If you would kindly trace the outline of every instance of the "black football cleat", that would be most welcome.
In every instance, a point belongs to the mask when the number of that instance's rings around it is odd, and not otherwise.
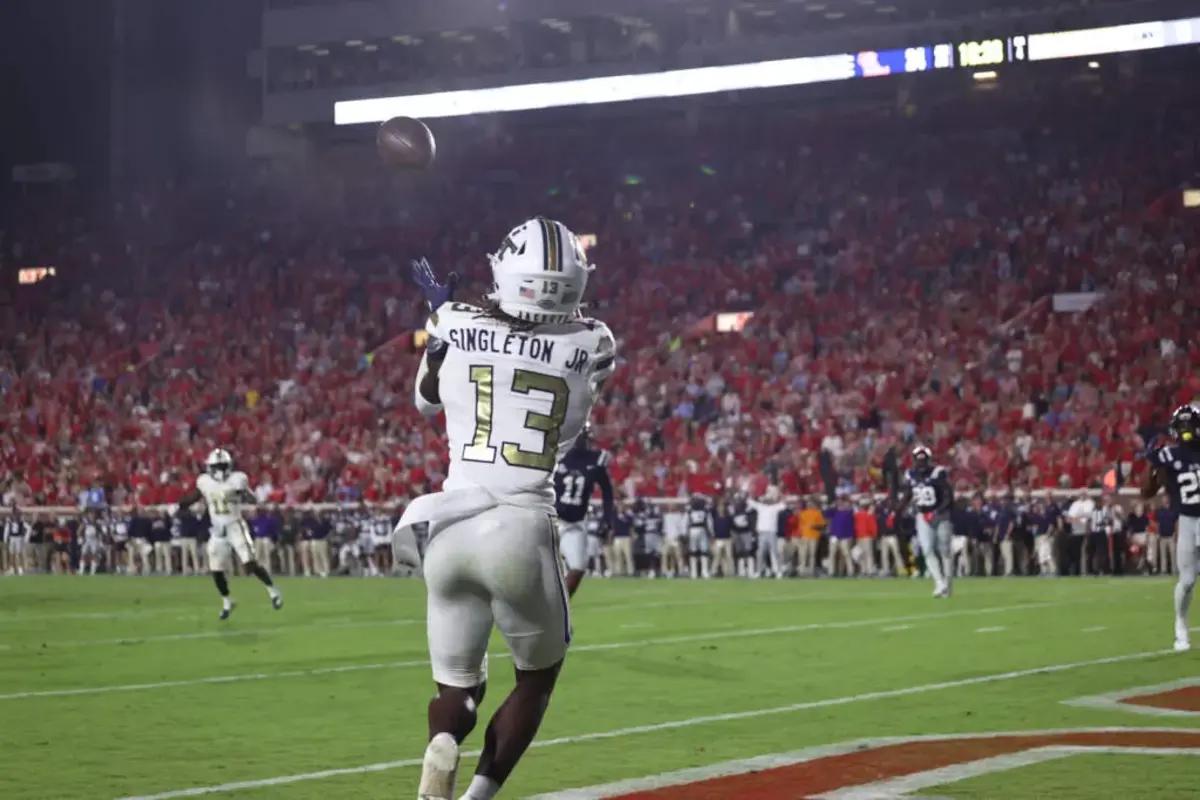
[[[228,619],[230,617],[233,610],[236,606],[236,603],[231,603],[229,607],[223,607],[219,615],[219,620],[223,621]]]
[[[283,600],[282,595],[276,595],[271,598],[271,602],[272,606],[275,610],[280,610],[283,606]]]

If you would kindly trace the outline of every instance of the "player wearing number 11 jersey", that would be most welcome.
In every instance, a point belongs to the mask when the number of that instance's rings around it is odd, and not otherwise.
[[[430,524],[423,568],[427,591],[427,636],[437,694],[428,708],[429,736],[418,795],[423,800],[453,799],[460,743],[473,730],[486,679],[486,650],[493,623],[506,639],[516,671],[516,685],[489,723],[476,774],[462,799],[487,800],[494,797],[535,735],[549,701],[571,637],[567,594],[563,583],[555,518],[554,470],[582,431],[603,380],[613,371],[615,343],[605,324],[580,316],[579,307],[591,269],[576,236],[559,222],[535,217],[511,231],[490,259],[495,287],[481,307],[447,301],[454,284],[440,285],[426,262],[414,263],[414,275],[433,311],[427,329],[430,339],[417,376],[416,404],[424,414],[445,413],[450,465],[442,492],[418,498],[408,507],[393,536],[397,562],[412,561],[415,550],[410,531],[417,522]]]
[[[613,490],[607,467],[608,452],[590,448],[590,426],[585,425],[572,448],[564,454],[555,471],[556,508],[560,529],[560,544],[566,568],[566,585],[569,595],[573,597],[588,568],[588,514],[594,488],[598,486],[601,491],[604,514],[604,523],[610,536],[615,527],[616,516]]]
[[[1190,650],[1190,638],[1187,618],[1196,580],[1198,558],[1200,554],[1200,410],[1192,405],[1184,405],[1174,411],[1169,426],[1176,443],[1165,447],[1151,449],[1148,455],[1151,468],[1147,474],[1142,489],[1143,496],[1149,499],[1165,486],[1172,508],[1178,515],[1176,535],[1176,561],[1178,577],[1174,593],[1175,615],[1175,651]]]
[[[282,597],[268,572],[256,559],[255,547],[242,512],[242,505],[255,503],[246,473],[234,469],[233,457],[225,449],[214,449],[205,461],[205,472],[197,477],[195,488],[180,499],[177,514],[182,515],[187,508],[201,500],[205,503],[210,521],[210,537],[207,547],[209,567],[223,603],[218,619],[227,620],[235,606],[229,591],[227,576],[232,567],[232,559],[235,555],[248,572],[256,576],[264,585],[275,609],[282,609]]]

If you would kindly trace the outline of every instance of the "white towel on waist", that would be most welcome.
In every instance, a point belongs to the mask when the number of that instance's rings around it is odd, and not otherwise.
[[[482,487],[469,486],[423,495],[408,505],[394,529],[392,536],[393,557],[396,564],[408,566],[417,572],[421,567],[421,558],[414,529],[417,524],[428,523],[430,541],[436,533],[436,529],[473,516],[502,505],[512,505],[553,515],[555,511],[553,503],[541,494],[525,493],[514,495],[497,495]]]

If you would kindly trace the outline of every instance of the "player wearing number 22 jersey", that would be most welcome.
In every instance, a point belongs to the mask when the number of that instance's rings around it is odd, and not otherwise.
[[[1175,608],[1175,650],[1182,652],[1190,649],[1190,636],[1187,617],[1195,586],[1198,560],[1200,556],[1200,410],[1190,404],[1177,408],[1170,421],[1170,429],[1175,442],[1169,446],[1151,449],[1147,455],[1151,467],[1142,488],[1142,495],[1148,499],[1165,487],[1173,510],[1179,515],[1176,536],[1176,559],[1178,578],[1174,592]]]
[[[433,676],[439,690],[428,710],[430,735],[417,797],[427,800],[450,800],[454,795],[460,742],[473,730],[486,679],[486,649],[493,624],[506,639],[516,671],[516,686],[490,722],[476,773],[464,796],[468,800],[489,800],[497,793],[538,729],[571,639],[568,598],[563,581],[555,516],[554,471],[583,430],[601,384],[614,368],[615,338],[605,325],[578,312],[591,268],[575,235],[559,222],[535,217],[511,231],[491,259],[495,287],[481,306],[445,301],[454,284],[440,285],[425,262],[414,263],[414,275],[433,311],[427,327],[430,339],[418,373],[416,403],[424,414],[444,411],[450,463],[443,491],[416,499],[406,510],[393,538],[397,562],[412,561],[416,550],[409,532],[416,522],[430,525],[422,566],[427,590],[427,632]]]

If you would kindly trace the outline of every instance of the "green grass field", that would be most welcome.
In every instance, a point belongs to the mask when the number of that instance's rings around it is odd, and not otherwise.
[[[949,602],[932,600],[925,581],[591,581],[585,583],[573,608],[576,639],[542,732],[501,796],[522,797],[872,737],[1112,726],[1200,729],[1200,716],[1157,717],[1061,704],[1064,700],[1200,675],[1200,653],[1165,653],[1171,642],[1171,582],[1156,579],[966,580]],[[239,609],[228,623],[218,623],[216,594],[207,578],[0,577],[0,798],[113,798],[160,795],[253,798],[414,797],[431,683],[425,659],[422,584],[403,580],[283,580],[287,607],[276,613],[254,580],[234,580]],[[1083,755],[938,786],[938,797],[1182,797],[1200,764],[1186,755]],[[511,671],[496,640],[485,717],[511,685]],[[678,797],[798,797],[785,782],[760,790],[683,791]],[[478,747],[482,726],[465,747]]]

